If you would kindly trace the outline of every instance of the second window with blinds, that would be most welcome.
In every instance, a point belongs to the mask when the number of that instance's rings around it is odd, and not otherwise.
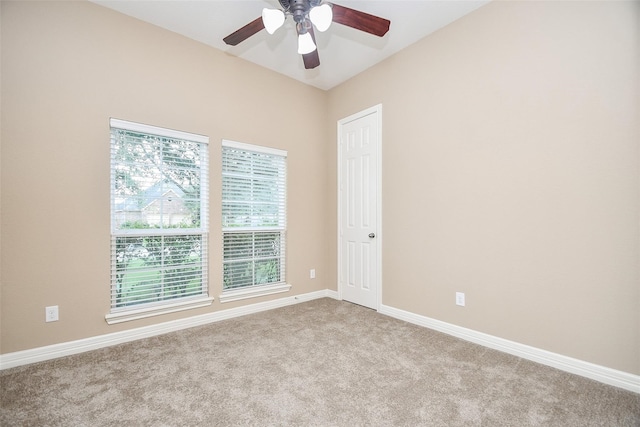
[[[223,292],[220,298],[221,302],[225,302],[288,291],[291,287],[286,281],[286,171],[287,151],[224,140],[222,144],[222,221],[223,243]]]

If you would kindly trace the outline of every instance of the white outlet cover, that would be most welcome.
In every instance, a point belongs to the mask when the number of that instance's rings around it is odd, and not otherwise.
[[[465,294],[461,292],[456,292],[456,305],[463,306],[465,306]]]
[[[59,319],[59,315],[58,306],[47,306],[49,307],[45,307],[45,322],[49,322],[58,321]]]

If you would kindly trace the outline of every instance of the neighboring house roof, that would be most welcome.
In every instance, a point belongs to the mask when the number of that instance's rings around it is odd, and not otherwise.
[[[141,211],[154,202],[161,199],[168,193],[172,192],[179,198],[183,198],[185,195],[184,191],[178,186],[172,182],[168,181],[159,181],[138,195],[128,197],[121,202],[115,205],[115,211],[121,211],[132,212]]]

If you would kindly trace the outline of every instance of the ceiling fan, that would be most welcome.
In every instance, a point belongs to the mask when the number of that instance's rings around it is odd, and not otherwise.
[[[229,45],[235,46],[263,29],[272,34],[283,25],[287,15],[291,15],[295,23],[298,36],[298,53],[302,55],[304,65],[306,69],[313,69],[320,64],[313,27],[322,32],[327,30],[332,22],[334,22],[381,37],[389,31],[390,21],[367,13],[321,0],[279,0],[282,10],[264,8],[261,16],[224,38],[223,41]]]

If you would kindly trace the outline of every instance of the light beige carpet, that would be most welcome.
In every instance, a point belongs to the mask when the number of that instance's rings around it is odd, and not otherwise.
[[[233,425],[366,426],[640,426],[640,396],[476,345],[382,315],[362,307],[329,299],[322,299],[73,356],[8,370],[1,372],[1,426],[229,426]]]

